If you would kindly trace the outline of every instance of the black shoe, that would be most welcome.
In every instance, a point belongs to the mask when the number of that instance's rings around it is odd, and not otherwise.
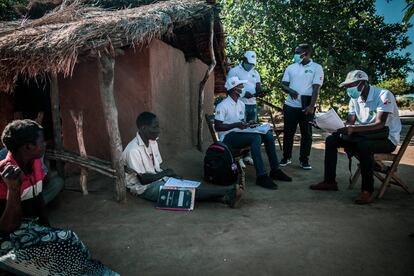
[[[291,164],[291,159],[283,158],[282,159],[279,163],[280,166],[283,167],[288,166],[286,165]]]
[[[312,168],[308,161],[301,161],[300,163],[302,168],[305,170],[312,170]]]
[[[267,175],[261,175],[263,176],[258,176],[256,180],[256,184],[263,187],[268,189],[272,189],[274,190],[278,189],[278,187],[276,183],[274,183],[272,179]]]
[[[272,179],[277,180],[289,182],[293,181],[292,180],[292,178],[286,174],[280,169],[275,169],[277,170],[271,170],[270,174],[269,175]]]

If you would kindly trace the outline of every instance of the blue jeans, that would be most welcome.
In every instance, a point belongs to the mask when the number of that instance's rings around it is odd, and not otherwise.
[[[245,120],[246,122],[253,121],[257,121],[258,112],[257,111],[257,105],[245,105]]]
[[[241,149],[250,146],[250,150],[256,171],[256,175],[259,176],[265,175],[267,174],[261,154],[261,144],[264,143],[266,152],[269,162],[271,169],[275,170],[279,168],[279,162],[277,157],[275,144],[272,131],[269,131],[265,134],[245,133],[231,132],[226,135],[223,141],[228,147],[235,149]]]

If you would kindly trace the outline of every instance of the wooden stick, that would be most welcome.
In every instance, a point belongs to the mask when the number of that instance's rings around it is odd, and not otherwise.
[[[57,76],[54,72],[50,76],[50,90],[51,108],[53,125],[54,139],[54,146],[56,150],[63,150],[62,129],[60,111],[60,101]],[[63,178],[64,176],[64,164],[59,161],[56,163],[58,175]]]
[[[46,154],[47,158],[54,160],[60,160],[58,161],[68,162],[79,166],[84,167],[102,174],[108,176],[112,178],[116,178],[115,175],[115,171],[112,167],[111,165],[100,165],[92,161],[82,159],[82,157],[75,158],[70,156],[56,154],[52,152],[47,152]]]
[[[83,157],[87,157],[87,155],[85,147],[83,131],[83,113],[81,110],[77,115],[74,110],[70,110],[70,113],[75,125],[76,131],[79,150],[81,156]],[[84,195],[88,195],[87,182],[88,171],[84,168],[81,168],[80,181],[80,185],[82,190],[82,194]]]
[[[211,63],[208,68],[199,86],[199,90],[198,111],[198,121],[197,146],[198,150],[202,151],[203,137],[203,117],[204,119],[203,113],[204,113],[203,109],[204,101],[205,87],[208,80],[216,65],[216,61],[214,49],[214,13],[212,12],[210,16],[210,49]]]
[[[124,168],[121,159],[122,149],[122,145],[118,122],[118,113],[113,91],[114,83],[114,71],[115,59],[105,54],[103,54],[98,60],[97,62],[99,70],[98,74],[101,99],[103,107],[107,130],[109,137],[112,166],[116,171],[116,198],[118,202],[126,202],[126,184]]]

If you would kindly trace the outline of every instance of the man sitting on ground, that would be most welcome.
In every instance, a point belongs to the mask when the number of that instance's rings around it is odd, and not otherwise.
[[[339,85],[346,88],[348,96],[350,96],[349,111],[346,123],[346,127],[340,129],[335,133],[326,138],[325,149],[325,170],[324,181],[315,185],[309,187],[314,190],[338,190],[336,179],[337,149],[341,147],[347,151],[354,153],[359,157],[362,181],[360,196],[355,201],[356,204],[367,204],[373,202],[374,180],[373,176],[374,162],[373,153],[390,153],[394,151],[400,140],[401,123],[394,95],[389,91],[385,89],[372,87],[368,82],[368,75],[364,72],[359,70],[355,70],[348,73],[345,81]],[[356,141],[352,141],[351,137],[356,134],[373,132],[384,129],[385,127],[389,128],[388,138],[382,138],[373,140],[369,140],[368,138]]]
[[[236,130],[243,129],[251,126],[244,121],[245,117],[245,104],[240,100],[241,94],[245,80],[241,80],[237,77],[231,77],[226,82],[225,86],[228,93],[228,97],[217,105],[215,113],[215,128],[219,135],[219,139],[231,149],[241,149],[246,147],[250,147],[251,153],[253,159],[257,177],[256,184],[269,189],[278,189],[277,184],[271,179],[286,181],[293,180],[281,170],[280,170],[272,131],[268,131],[266,134],[248,133],[244,133],[236,132]],[[261,145],[263,141],[268,158],[271,168],[270,175],[267,175],[261,155]]]
[[[169,177],[177,177],[172,169],[161,169],[162,159],[158,147],[157,139],[160,133],[159,123],[155,114],[148,112],[143,112],[137,117],[136,122],[138,130],[136,136],[126,147],[122,155],[122,159],[126,166],[134,171],[134,173],[126,172],[126,181],[127,189],[133,194],[150,201],[157,201],[159,194],[160,187],[163,186]],[[241,198],[242,190],[238,184],[222,187],[217,187],[209,189],[202,184],[196,189],[195,200],[200,200],[221,201],[233,208],[237,206]]]

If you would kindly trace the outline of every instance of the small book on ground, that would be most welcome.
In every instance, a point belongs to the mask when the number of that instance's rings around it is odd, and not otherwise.
[[[330,109],[328,112],[324,113],[320,113],[316,114],[315,118],[315,122],[318,127],[328,132],[334,132],[341,128],[345,127],[345,125],[338,115],[334,109]]]
[[[195,188],[184,187],[162,186],[160,189],[158,200],[156,206],[156,208],[163,210],[182,211],[189,211],[194,209],[195,195]]]
[[[266,123],[265,124],[261,124],[255,127],[250,127],[243,129],[239,129],[235,130],[235,132],[246,133],[251,133],[266,134],[271,128],[270,124]]]

